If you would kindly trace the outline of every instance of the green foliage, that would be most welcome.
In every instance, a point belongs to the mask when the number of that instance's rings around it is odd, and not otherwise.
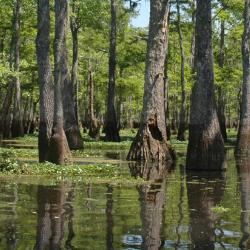
[[[18,163],[17,158],[15,151],[16,150],[8,150],[0,149],[0,172],[7,173],[16,173],[19,165],[19,161]]]

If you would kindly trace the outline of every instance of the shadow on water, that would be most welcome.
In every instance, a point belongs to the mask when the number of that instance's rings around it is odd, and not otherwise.
[[[65,245],[66,249],[75,249],[71,244],[72,239],[74,238],[73,221],[73,208],[71,205],[74,196],[73,189],[69,185],[61,184],[56,187],[38,186],[37,197],[38,208],[37,219],[37,226],[36,243],[34,249],[38,250],[51,249],[55,250],[62,249],[61,244],[63,238],[66,238],[66,242]],[[68,227],[68,236],[64,235],[66,223]]]

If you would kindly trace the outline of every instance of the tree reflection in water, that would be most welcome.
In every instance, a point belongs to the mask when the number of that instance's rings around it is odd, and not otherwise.
[[[250,157],[242,156],[238,155],[236,158],[238,172],[238,176],[240,185],[241,201],[241,227],[242,237],[239,244],[240,248],[245,250],[246,249],[250,249],[249,236],[250,238],[249,226],[249,222],[250,202]]]
[[[216,214],[212,210],[212,208],[219,205],[223,197],[225,186],[225,172],[214,172],[191,172],[187,173],[187,192],[189,209],[190,221],[190,232],[192,244],[192,249],[201,250],[208,250],[215,249],[216,236],[215,231],[215,225],[218,218]],[[223,249],[223,243],[218,242]]]
[[[142,233],[142,242],[141,249],[153,250],[160,249],[164,246],[163,232],[164,218],[165,206],[166,182],[167,170],[165,166],[161,165],[151,165],[139,166],[135,164],[130,164],[131,174],[136,177],[139,176],[148,180],[153,181],[153,183],[149,185],[142,185],[137,187],[139,194],[140,203],[141,209]]]
[[[66,249],[75,249],[71,244],[72,239],[74,238],[73,223],[73,208],[71,204],[70,204],[73,198],[73,189],[67,185],[62,184],[55,187],[45,186],[38,186],[37,199],[38,206],[37,221],[37,229],[36,244],[34,249],[39,250],[54,250],[61,249],[61,242],[64,236],[64,229],[66,221],[68,221],[68,226],[69,234],[66,241]]]

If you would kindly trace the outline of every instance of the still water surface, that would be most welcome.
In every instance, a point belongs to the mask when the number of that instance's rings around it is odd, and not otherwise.
[[[126,250],[147,249],[250,249],[249,232],[250,190],[250,174],[246,173],[237,174],[233,151],[228,150],[228,169],[226,173],[186,173],[184,169],[184,157],[180,157],[174,170],[167,174],[166,178],[157,178],[154,184],[128,187],[124,186],[96,185],[64,180],[52,184],[37,178],[30,178],[1,179],[0,184],[0,249],[84,249],[88,250],[103,249],[122,249]],[[121,164],[121,168],[128,172],[128,166]]]

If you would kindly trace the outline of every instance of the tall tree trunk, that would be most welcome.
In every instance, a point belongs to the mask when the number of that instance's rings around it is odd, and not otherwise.
[[[65,134],[64,127],[64,117],[62,95],[62,88],[64,85],[65,81],[68,81],[68,71],[65,62],[67,60],[66,55],[66,34],[68,11],[68,0],[55,0],[55,31],[54,54],[54,58],[55,62],[54,69],[54,116],[53,124],[52,135],[50,142],[49,153],[49,160],[53,163],[61,165],[66,164],[71,162],[71,155],[67,139]]]
[[[10,122],[9,116],[12,115],[12,110],[11,106],[13,98],[14,89],[14,85],[13,82],[10,82],[7,87],[6,93],[2,107],[0,118],[0,138],[10,138],[11,136],[11,128],[12,118]]]
[[[181,26],[180,5],[179,0],[177,0],[177,26],[179,37],[180,48],[181,58],[181,91],[182,95],[181,102],[181,108],[179,116],[179,125],[178,129],[177,140],[181,141],[185,141],[186,120],[186,92],[185,72],[185,54],[183,44],[183,37],[181,27]]]
[[[225,112],[225,98],[222,92],[222,88],[220,85],[218,88],[218,104],[217,108],[219,121],[221,131],[224,141],[227,141],[226,121]],[[218,61],[219,66],[221,69],[222,70],[224,66],[225,50],[225,22],[223,19],[221,22],[220,42],[219,60]]]
[[[25,135],[24,134],[23,121],[22,115],[21,98],[21,89],[19,75],[17,74],[14,78],[14,107],[13,111],[12,132],[12,137],[16,137]],[[13,31],[14,61],[14,71],[19,74],[20,62],[20,20],[21,2],[20,0],[16,0],[15,3],[14,10],[13,27]]]
[[[250,0],[245,0],[244,24],[244,30],[242,42],[242,48],[243,70],[243,78],[242,97],[241,110],[240,125],[238,134],[237,149],[237,153],[240,154],[244,154],[249,155],[250,151],[249,152],[250,144],[250,55],[249,51],[250,31]]]
[[[109,76],[108,91],[107,110],[104,129],[105,134],[105,139],[108,141],[120,141],[119,131],[116,113],[115,108],[115,92],[116,70],[116,34],[117,4],[117,0],[110,0],[111,2],[111,22],[110,39],[109,60]]]
[[[39,131],[38,142],[39,158],[39,162],[44,162],[48,160],[49,152],[49,144],[51,136],[53,123],[54,103],[54,89],[52,76],[50,62],[50,11],[49,0],[38,0],[38,7],[37,11],[38,15],[38,23],[37,25],[38,29],[36,43],[36,47],[38,70],[38,74],[40,97],[40,108]]]
[[[130,160],[151,161],[159,161],[166,162],[170,164],[172,163],[172,153],[167,144],[167,138],[165,118],[164,97],[164,63],[167,51],[166,50],[166,41],[168,33],[167,31],[168,19],[168,0],[155,0],[150,2],[150,11],[149,36],[147,48],[147,54],[145,76],[143,108],[142,111],[139,130],[132,144],[127,158]]]
[[[167,36],[166,43],[166,55],[164,63],[164,106],[165,110],[164,111],[165,115],[165,119],[167,136],[167,140],[170,140],[171,136],[171,127],[170,123],[169,106],[169,90],[168,71],[168,59],[170,55],[169,44],[169,36]],[[168,15],[167,32],[169,31],[170,15]],[[171,6],[169,3],[169,13],[171,10]]]
[[[195,41],[196,49],[195,57],[196,73],[197,73],[196,80],[192,93],[190,115],[189,140],[187,154],[187,169],[212,170],[221,170],[225,168],[225,155],[224,142],[221,133],[216,108],[214,92],[213,54],[212,47],[212,31],[211,8],[211,0],[197,0],[196,23],[196,43]]]
[[[193,75],[195,72],[195,31],[196,15],[196,1],[198,0],[192,0],[191,6],[192,10],[192,25],[193,29],[191,39],[191,45],[190,49],[191,55],[190,62],[191,68]]]
[[[64,127],[70,149],[83,149],[83,140],[80,132],[78,120],[78,96],[77,98],[78,92],[78,32],[79,28],[77,24],[74,15],[70,21],[70,25],[72,37],[73,45],[73,55],[72,62],[71,79],[68,77],[65,79],[63,89],[63,95],[64,117]],[[68,58],[66,44],[66,34],[65,32],[64,45],[64,67],[67,72],[68,70]],[[75,12],[74,5],[73,6],[73,12]]]
[[[88,113],[89,119],[88,117],[89,123],[89,135],[90,137],[95,139],[99,139],[100,135],[100,124],[96,118],[94,112],[94,73],[91,68],[91,65],[89,65],[88,76],[89,99],[89,104]]]

